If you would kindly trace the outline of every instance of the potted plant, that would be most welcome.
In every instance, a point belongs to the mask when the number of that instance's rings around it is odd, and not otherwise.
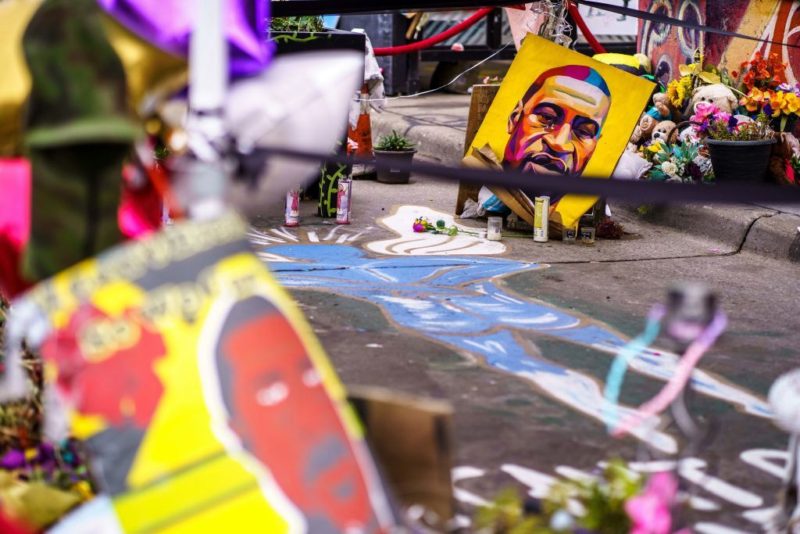
[[[763,112],[758,114],[754,120],[745,119],[722,112],[717,112],[709,115],[703,122],[707,121],[706,131],[707,137],[706,142],[708,147],[716,181],[762,181],[766,180],[772,146],[775,142],[774,132],[770,127],[770,118]]]
[[[409,139],[393,130],[391,134],[380,137],[374,149],[376,160],[378,164],[377,176],[377,180],[382,183],[396,184],[409,183],[410,173],[408,170],[403,170],[391,167],[397,163],[411,163],[416,152],[415,146]]]

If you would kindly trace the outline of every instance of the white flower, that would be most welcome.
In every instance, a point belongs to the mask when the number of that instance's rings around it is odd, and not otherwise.
[[[712,166],[711,161],[709,158],[702,156],[696,156],[693,161],[699,168],[703,175],[707,174],[712,170]]]
[[[675,176],[678,172],[678,167],[674,162],[670,161],[665,161],[667,162],[662,163],[661,168],[662,171],[669,176]]]

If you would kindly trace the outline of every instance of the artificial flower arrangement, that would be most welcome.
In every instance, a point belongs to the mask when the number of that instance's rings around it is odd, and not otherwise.
[[[646,149],[645,156],[653,165],[647,176],[647,180],[689,183],[708,183],[714,180],[713,170],[710,159],[701,152],[701,145],[692,143],[678,143],[670,145],[664,142],[655,142]]]
[[[786,82],[785,74],[787,65],[781,62],[777,53],[772,53],[766,58],[760,53],[756,53],[751,61],[742,62],[740,66],[740,71],[732,71],[731,75],[735,84],[739,85],[742,91],[749,91],[755,88],[762,90],[778,89],[778,86]]]
[[[655,473],[645,480],[643,476],[632,471],[621,460],[611,461],[598,475],[585,479],[561,481],[553,485],[547,497],[541,502],[523,503],[516,491],[508,490],[501,493],[495,501],[477,511],[474,523],[477,531],[482,533],[535,534],[577,533],[588,534],[688,534],[688,529],[676,530],[674,517],[679,510],[678,481],[672,472]]]
[[[679,110],[684,110],[689,102],[693,93],[699,86],[716,84],[724,82],[723,75],[715,66],[704,66],[702,55],[696,53],[696,61],[690,64],[679,66],[680,78],[670,81],[667,87],[667,96],[670,103],[673,107]]]
[[[770,126],[769,116],[764,112],[757,114],[754,120],[746,117],[733,115],[721,110],[712,104],[700,103],[690,120],[697,136],[701,139],[707,137],[712,139],[732,141],[748,141],[769,139],[775,134]]]
[[[789,132],[793,130],[795,122],[800,115],[800,84],[793,85],[783,82],[774,89],[760,89],[754,86],[741,98],[740,103],[751,116],[762,113],[771,119],[771,126],[775,131],[784,132]]]
[[[792,130],[795,122],[800,114],[800,84],[792,85],[787,83],[786,74],[787,64],[780,61],[778,54],[774,53],[765,58],[761,53],[756,53],[753,60],[740,63],[741,71],[732,71],[733,85],[738,85],[738,90],[742,95],[740,103],[751,117],[763,113],[771,119],[771,126],[774,131],[787,132]]]
[[[707,134],[710,139],[729,141],[753,141],[768,140],[774,138],[774,132],[771,127],[769,117],[763,112],[757,115],[754,120],[746,120],[736,116],[720,113],[721,116],[710,119],[706,127]]]

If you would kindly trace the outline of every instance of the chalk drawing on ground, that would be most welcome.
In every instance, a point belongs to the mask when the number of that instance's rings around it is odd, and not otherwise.
[[[367,249],[378,254],[392,256],[423,256],[428,255],[447,256],[498,255],[507,252],[506,244],[496,241],[491,241],[477,236],[478,229],[455,223],[454,218],[446,213],[420,206],[405,205],[394,208],[392,214],[383,218],[378,221],[381,226],[396,233],[399,237],[370,242],[366,245]],[[353,244],[375,228],[371,226],[357,229],[339,225],[321,228],[317,226],[288,228],[284,227],[265,229],[252,228],[247,235],[254,244],[264,246],[293,243],[322,243]],[[458,227],[460,234],[453,236],[428,232],[417,233],[413,231],[412,224],[417,217],[425,217],[434,224],[438,220],[443,220],[448,228],[453,225]],[[277,257],[271,257],[269,252],[261,252],[262,259],[273,262],[285,260]]]
[[[317,245],[290,244],[270,246],[264,251],[283,259],[272,264],[272,269],[282,284],[290,288],[310,288],[327,291],[376,304],[395,325],[408,331],[478,357],[490,367],[527,380],[549,396],[577,411],[601,422],[605,405],[601,384],[595,378],[559,365],[536,354],[521,339],[525,333],[542,334],[613,355],[628,340],[609,327],[543,302],[515,294],[505,287],[502,278],[511,274],[542,268],[535,264],[499,258],[440,256],[369,258],[360,249],[347,245]],[[769,407],[761,398],[698,369],[693,377],[693,387],[702,394],[725,401],[752,415],[770,417]],[[649,349],[631,363],[631,370],[659,380],[667,380],[672,375],[679,359],[676,355]],[[658,419],[652,419],[649,424],[637,429],[636,437],[665,452],[674,452],[677,444],[669,434],[654,429]],[[631,407],[622,407],[622,413],[631,413]]]
[[[469,233],[477,233],[478,229],[455,223],[453,216],[427,207],[408,205],[395,207],[392,214],[379,220],[379,224],[396,233],[398,237],[369,243],[365,246],[369,250],[379,254],[392,256],[453,255],[496,255],[506,252],[506,245],[500,242],[484,239]],[[429,233],[417,233],[413,231],[412,224],[418,217],[425,217],[434,224],[438,220],[443,220],[448,228],[454,224],[460,233],[454,236]]]

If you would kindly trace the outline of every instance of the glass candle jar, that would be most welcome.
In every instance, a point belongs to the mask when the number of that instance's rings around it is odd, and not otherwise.
[[[487,222],[487,239],[493,241],[500,241],[502,234],[502,217],[488,217]]]

